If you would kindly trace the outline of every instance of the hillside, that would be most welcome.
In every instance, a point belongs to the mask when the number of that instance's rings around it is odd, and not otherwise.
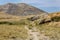
[[[57,13],[55,12],[55,13],[52,13],[47,16],[44,16],[42,15],[42,18],[41,15],[35,16],[35,15],[32,15],[32,16],[15,16],[15,15],[10,15],[5,13],[5,12],[0,12],[0,40],[60,40],[60,16],[58,16],[60,14],[60,12]],[[50,20],[48,20],[48,17]],[[33,21],[31,19],[34,19]],[[58,17],[56,18],[57,15]],[[37,18],[36,20],[35,18]],[[46,19],[46,21],[44,21]],[[52,21],[51,19],[53,19]],[[31,18],[31,17],[33,17]],[[38,17],[40,17],[38,18]],[[42,19],[42,20],[41,19]],[[57,19],[57,20],[56,20]],[[41,21],[41,22],[40,22]]]
[[[60,12],[56,12],[47,14],[48,13],[44,11],[35,7],[29,5],[24,3],[15,4],[11,3],[6,3],[8,4],[0,5],[0,40],[60,40]]]
[[[39,15],[37,14],[43,14],[48,13],[44,11],[35,7],[25,3],[20,3],[16,4],[10,3],[8,3],[4,5],[0,5],[0,11],[4,12],[9,14],[22,16],[31,15],[37,15],[35,14]]]
[[[48,15],[52,16],[50,17],[60,16],[60,12],[55,12]]]

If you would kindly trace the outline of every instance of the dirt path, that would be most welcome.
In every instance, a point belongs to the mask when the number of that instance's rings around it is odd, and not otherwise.
[[[49,40],[49,37],[44,36],[44,34],[39,34],[41,33],[37,31],[36,27],[35,27],[31,29],[29,29],[26,25],[25,27],[28,31],[29,36],[29,40]]]

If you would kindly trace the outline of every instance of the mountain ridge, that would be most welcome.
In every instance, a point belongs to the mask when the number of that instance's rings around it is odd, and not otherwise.
[[[35,15],[39,14],[48,13],[44,11],[35,7],[25,3],[14,4],[12,3],[7,3],[7,4],[0,6],[0,11],[2,11],[9,14],[16,15],[20,15],[18,16],[24,15],[22,16],[29,15]]]

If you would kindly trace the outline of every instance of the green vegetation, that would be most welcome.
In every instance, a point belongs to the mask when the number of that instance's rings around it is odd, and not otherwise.
[[[60,21],[60,17],[59,16],[56,16],[51,18],[53,20],[51,21],[56,21],[56,22]]]
[[[25,25],[29,24],[29,21],[25,19],[21,19],[20,21],[0,21],[0,24],[4,24],[13,25]]]

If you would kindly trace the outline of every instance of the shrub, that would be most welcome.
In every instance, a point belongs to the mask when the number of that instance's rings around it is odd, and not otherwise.
[[[60,21],[60,17],[56,16],[51,18],[52,21],[56,21],[56,22]]]
[[[0,22],[0,24],[12,24],[12,23],[7,21],[4,21]]]
[[[6,21],[1,21],[0,24],[4,24],[13,25],[18,24],[16,22],[12,22]]]

